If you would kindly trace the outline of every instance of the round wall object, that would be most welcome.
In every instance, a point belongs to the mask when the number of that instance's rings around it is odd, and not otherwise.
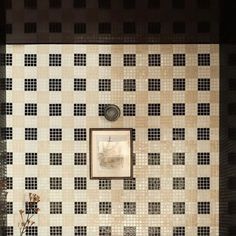
[[[109,105],[107,105],[104,110],[104,117],[109,121],[116,121],[120,116],[120,111],[119,107],[113,104]]]

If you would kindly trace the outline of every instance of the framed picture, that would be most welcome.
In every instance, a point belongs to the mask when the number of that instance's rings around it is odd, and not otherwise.
[[[127,178],[132,177],[133,172],[132,161],[132,153],[133,149],[132,142],[132,128],[91,128],[89,133],[90,145],[90,179],[103,179],[107,178],[110,179]]]

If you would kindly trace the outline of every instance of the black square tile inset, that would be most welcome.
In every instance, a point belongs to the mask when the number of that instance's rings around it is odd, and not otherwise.
[[[148,79],[148,91],[160,91],[160,79]]]
[[[123,82],[123,90],[126,91],[136,91],[136,80],[134,79],[124,79]]]
[[[86,79],[84,78],[75,78],[74,81],[74,91],[86,91]]]
[[[62,236],[62,226],[50,226],[50,236]]]
[[[35,54],[25,54],[24,57],[24,65],[27,66],[37,66],[37,55]]]
[[[208,177],[198,177],[198,188],[199,190],[203,190],[210,189],[210,178]]]
[[[37,89],[37,80],[35,79],[25,79],[24,84],[24,90],[27,91],[36,91]]]
[[[181,226],[176,226],[178,227],[173,227],[173,236],[185,236],[185,227]]]
[[[185,153],[173,153],[173,165],[185,165]]]
[[[9,214],[13,214],[13,202],[6,202],[6,213]]]
[[[74,153],[74,165],[86,165],[87,163],[87,153]]]
[[[160,104],[148,104],[148,116],[160,116]]]
[[[74,235],[77,236],[87,236],[87,226],[75,226],[74,229]]]
[[[99,54],[99,66],[111,66],[111,54]]]
[[[136,214],[136,202],[124,202],[124,214]]]
[[[209,165],[210,163],[210,153],[205,152],[203,153],[197,153],[198,163],[198,165]]]
[[[37,165],[37,153],[26,153],[25,156],[25,165]]]
[[[99,189],[102,190],[110,190],[111,188],[111,180],[99,180]]]
[[[210,236],[210,227],[208,226],[199,226],[197,229],[197,236]]]
[[[159,54],[149,54],[148,57],[148,66],[161,66],[161,55]]]
[[[99,91],[111,91],[111,80],[109,79],[99,79],[99,85],[98,83]]]
[[[50,202],[50,214],[62,214],[62,202]]]
[[[210,89],[210,79],[208,78],[199,78],[198,81],[198,91],[209,91]]]
[[[185,202],[173,202],[173,214],[185,214]]]
[[[86,116],[86,104],[74,104],[74,116]]]
[[[151,141],[155,141],[160,140],[160,128],[149,128],[148,131],[148,140]]]
[[[14,230],[13,226],[5,226],[4,229],[4,233],[6,233],[6,236],[14,236],[13,233],[13,228]]]
[[[123,59],[123,65],[126,66],[136,66],[136,54],[124,54]]]
[[[3,115],[12,115],[13,109],[13,104],[11,103],[2,103],[0,107],[1,108],[0,111],[1,113],[0,114]]]
[[[49,25],[49,32],[52,33],[61,33],[62,31],[62,24],[59,22],[50,22]]]
[[[25,140],[37,140],[37,128],[25,128]]]
[[[126,116],[135,116],[136,110],[136,104],[123,104],[123,115]]]
[[[87,214],[87,202],[74,202],[74,214]]]
[[[210,54],[198,54],[198,66],[210,66]]]
[[[86,54],[74,54],[74,66],[86,66]]]
[[[184,91],[185,89],[185,79],[183,78],[179,79],[173,79],[173,91]]]
[[[49,66],[61,66],[61,54],[49,54]]]
[[[86,23],[79,22],[81,23],[75,23],[74,26],[74,33],[77,34],[85,34],[86,32]]]
[[[153,178],[148,178],[148,190],[160,190],[160,178],[156,178],[152,177]]]
[[[13,128],[11,127],[5,127],[1,128],[1,138],[4,140],[9,140],[13,138]]]
[[[50,153],[50,165],[62,165],[62,153]]]
[[[185,66],[185,54],[173,54],[173,66]]]
[[[87,181],[86,177],[75,177],[74,180],[74,189],[77,190],[86,190],[87,188]]]
[[[174,141],[179,140],[185,140],[185,128],[173,128],[172,132],[173,138]]]
[[[9,189],[13,189],[13,178],[11,177],[7,177],[6,184],[6,188]],[[25,184],[25,186],[26,186],[26,185]],[[25,189],[26,189],[26,188],[25,187]]]
[[[62,111],[61,107],[62,109],[62,104],[49,104],[49,116],[61,116],[62,112]]]
[[[173,190],[184,190],[185,188],[185,178],[183,177],[174,177],[173,180]]]
[[[34,190],[32,189],[36,190],[37,188],[37,177],[25,177],[25,189],[30,190]]]
[[[160,153],[148,153],[148,165],[160,165]]]
[[[173,116],[176,116],[181,115],[181,116],[185,115],[185,104],[183,103],[174,103],[173,106],[172,110],[173,108]]]
[[[209,116],[210,114],[210,103],[198,103],[198,116]]]
[[[111,226],[99,226],[99,236],[112,236],[112,230]]]
[[[123,182],[123,189],[126,190],[135,190],[136,188],[136,179],[134,178],[130,179],[124,179]]]
[[[60,177],[50,177],[50,189],[53,190],[61,190],[62,188],[62,178]]]
[[[26,228],[26,236],[38,236],[38,227],[36,226],[30,226]]]
[[[197,140],[210,140],[210,128],[198,128],[197,131]]]
[[[98,104],[98,116],[104,116],[104,112],[105,108],[110,104]]]
[[[210,214],[210,202],[198,202],[198,214]]]
[[[36,33],[37,31],[37,24],[33,22],[28,22],[24,24],[24,33]]]
[[[6,152],[6,164],[8,165],[12,165],[13,163],[13,152]]]
[[[111,214],[112,212],[112,203],[110,202],[99,202],[99,214]]]
[[[160,202],[149,202],[148,205],[148,214],[153,215],[157,214],[161,214],[161,207]]]
[[[77,128],[75,129],[74,130],[74,140],[77,141],[86,141],[86,129],[84,128],[79,128],[81,129]]]
[[[102,22],[98,24],[98,30],[99,34],[111,34],[111,23],[107,22]]]
[[[62,129],[60,128],[52,128],[54,129],[50,129],[50,135],[49,133],[50,141],[61,141],[62,139]]]
[[[49,79],[49,91],[61,91],[61,79]]]
[[[6,53],[8,54],[0,53],[0,66],[12,66],[12,54]]]
[[[151,226],[153,227],[148,227],[148,236],[161,236],[161,228],[159,227]]]
[[[124,226],[123,232],[123,236],[136,236],[136,227],[132,226]]]

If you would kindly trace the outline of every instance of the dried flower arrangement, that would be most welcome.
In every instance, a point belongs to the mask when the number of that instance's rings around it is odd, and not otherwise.
[[[33,226],[35,223],[32,219],[34,215],[38,213],[40,209],[37,207],[37,203],[40,201],[40,197],[36,194],[32,193],[29,193],[29,201],[27,202],[28,206],[28,213],[25,213],[24,210],[20,209],[19,211],[20,215],[20,221],[18,225],[20,230],[20,236],[23,236],[25,233],[28,227]]]

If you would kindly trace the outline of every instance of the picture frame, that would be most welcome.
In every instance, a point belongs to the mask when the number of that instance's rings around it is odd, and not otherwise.
[[[90,128],[89,133],[89,144],[90,166],[90,179],[112,179],[133,178],[133,164],[132,157],[133,151],[132,132],[132,128]]]

